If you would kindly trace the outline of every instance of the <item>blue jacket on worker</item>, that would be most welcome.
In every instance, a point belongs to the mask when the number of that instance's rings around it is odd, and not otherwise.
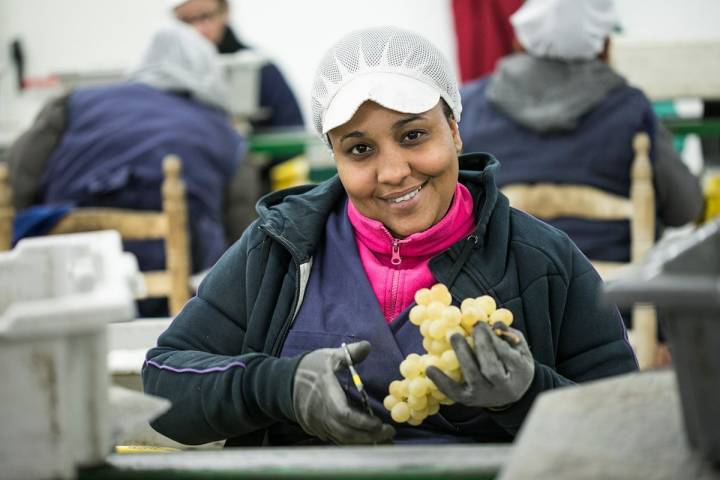
[[[186,186],[190,225],[193,271],[208,269],[225,251],[226,243],[223,225],[223,191],[244,154],[246,142],[233,128],[224,112],[177,94],[139,83],[124,84],[78,90],[71,95],[67,108],[67,128],[58,147],[50,158],[42,180],[43,204],[55,204],[69,202],[80,207],[91,206],[161,211],[162,161],[167,154],[177,154],[182,162],[182,176]],[[142,270],[164,269],[164,249],[161,241],[139,241],[126,244],[137,257]]]
[[[688,170],[658,129],[657,119],[646,96],[627,82],[602,61],[568,62],[517,54],[503,59],[495,73],[464,86],[461,90],[463,101],[463,119],[459,127],[465,151],[484,151],[502,158],[502,166],[497,176],[498,187],[519,183],[537,183],[541,182],[589,185],[613,194],[629,197],[631,164],[634,158],[632,142],[635,133],[646,132],[651,140],[650,159],[653,169],[659,231],[664,226],[680,226],[695,219],[702,208],[702,197],[697,180]],[[628,220],[603,221],[574,218],[560,218],[548,222],[567,233],[582,251],[592,260],[625,262],[630,260],[630,230]]]

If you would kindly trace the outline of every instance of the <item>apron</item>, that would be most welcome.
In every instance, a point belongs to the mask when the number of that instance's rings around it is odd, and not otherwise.
[[[419,427],[394,423],[382,403],[391,381],[402,379],[398,366],[409,353],[425,354],[419,329],[408,320],[409,307],[387,325],[380,306],[364,271],[358,253],[352,228],[343,204],[329,216],[324,243],[316,254],[303,303],[283,345],[281,356],[290,357],[321,348],[338,348],[341,344],[367,340],[372,346],[371,352],[364,361],[355,365],[368,394],[371,406],[376,415],[397,429],[395,443],[443,443],[511,441],[512,437],[499,427],[484,410],[460,405],[441,406],[439,413],[426,419]],[[347,368],[336,373],[352,404],[361,405],[360,394],[352,383]]]

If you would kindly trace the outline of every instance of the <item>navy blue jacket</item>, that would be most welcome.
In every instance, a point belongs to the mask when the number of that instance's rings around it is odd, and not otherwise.
[[[198,291],[148,353],[142,374],[145,392],[171,399],[173,407],[152,424],[158,431],[180,442],[194,444],[229,438],[226,445],[261,444],[267,429],[294,419],[292,391],[295,370],[302,355],[279,358],[288,333],[302,303],[314,255],[322,245],[329,216],[347,197],[337,176],[319,185],[301,187],[273,193],[260,200],[259,218],[226,253],[205,278]],[[514,436],[537,395],[546,390],[636,370],[636,363],[617,310],[600,299],[602,280],[567,235],[523,213],[510,208],[507,199],[499,193],[493,180],[498,161],[486,155],[461,156],[460,180],[473,194],[477,227],[474,233],[433,258],[428,265],[437,281],[447,284],[455,302],[487,292],[517,314],[513,325],[525,334],[536,362],[534,380],[525,396],[503,412],[487,412],[496,428],[485,439],[508,440]]]
[[[42,202],[48,204],[71,202],[79,206],[89,206],[161,210],[162,161],[167,154],[176,154],[182,159],[182,176],[186,186],[190,219],[193,271],[211,267],[226,249],[222,212],[223,193],[229,180],[245,153],[246,142],[234,129],[227,116],[222,112],[187,98],[142,84],[123,84],[78,90],[70,96],[67,107],[67,127],[58,146],[49,160],[42,181]],[[162,269],[165,262],[162,242],[134,242],[126,246],[137,255],[142,270]]]
[[[464,86],[461,92],[463,103],[462,121],[459,126],[465,151],[474,152],[478,151],[487,152],[502,160],[502,166],[497,175],[497,183],[500,187],[515,183],[553,182],[589,185],[614,194],[629,197],[630,169],[634,156],[632,140],[635,133],[643,131],[648,133],[651,139],[655,138],[656,120],[649,101],[641,91],[626,84],[613,89],[603,101],[579,119],[577,128],[571,131],[542,133],[523,127],[488,101],[486,91],[491,76]],[[550,223],[565,231],[589,258],[596,260],[627,262],[630,258],[630,240],[629,221],[594,221],[564,218]],[[654,164],[654,149],[650,154]]]

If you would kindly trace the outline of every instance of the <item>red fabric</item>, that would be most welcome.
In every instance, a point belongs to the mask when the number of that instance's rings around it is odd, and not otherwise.
[[[452,4],[456,34],[461,83],[470,81],[492,72],[498,59],[512,52],[514,33],[509,17],[522,5],[523,0],[453,0]]]
[[[473,199],[467,188],[458,182],[452,203],[446,215],[436,224],[424,231],[413,234],[399,241],[399,253],[401,260],[399,265],[392,265],[391,261],[392,253],[393,237],[381,222],[364,217],[354,206],[352,202],[348,202],[347,214],[354,230],[360,258],[370,283],[375,293],[388,324],[414,301],[415,292],[421,288],[429,288],[436,282],[428,266],[429,260],[434,256],[469,234],[475,229],[473,214]]]

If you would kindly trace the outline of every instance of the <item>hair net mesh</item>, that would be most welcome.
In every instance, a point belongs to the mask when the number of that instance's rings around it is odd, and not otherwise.
[[[373,72],[395,73],[412,77],[436,89],[452,110],[456,120],[459,122],[462,108],[456,79],[453,71],[443,54],[425,38],[414,32],[393,27],[379,27],[354,32],[341,39],[326,53],[317,69],[313,85],[311,103],[313,125],[322,137],[322,124],[324,114],[336,94],[344,85],[357,76]]]

